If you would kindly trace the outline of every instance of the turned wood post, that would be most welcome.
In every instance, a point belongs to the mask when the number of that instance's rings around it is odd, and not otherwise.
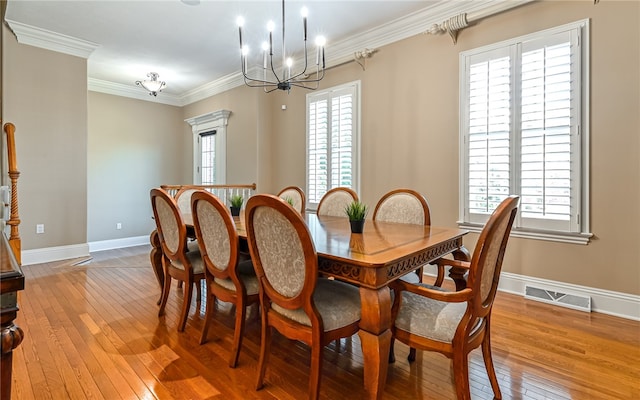
[[[10,218],[7,222],[10,228],[9,244],[16,258],[17,262],[21,265],[21,240],[18,227],[20,223],[18,207],[18,190],[17,183],[20,173],[17,168],[15,144],[15,125],[11,123],[7,123],[3,126],[7,136],[8,168],[8,172],[11,183]]]

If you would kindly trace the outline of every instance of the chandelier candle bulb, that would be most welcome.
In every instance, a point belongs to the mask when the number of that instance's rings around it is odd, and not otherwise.
[[[239,36],[240,48],[242,51],[243,47],[242,32],[242,27],[244,24],[244,18],[240,16],[240,17],[237,18],[236,22],[238,26],[239,32]]]
[[[282,14],[281,37],[275,38],[282,41],[282,45],[279,49],[278,60],[274,64],[274,56],[273,33],[276,26],[272,20],[267,23],[268,41],[262,44],[262,71],[261,78],[251,76],[248,64],[248,46],[243,40],[243,25],[244,21],[240,16],[237,20],[242,52],[241,59],[242,75],[247,86],[261,88],[267,93],[277,90],[289,91],[293,87],[298,87],[310,90],[315,90],[319,88],[319,83],[324,77],[325,70],[324,39],[316,50],[316,73],[308,73],[309,57],[312,50],[307,47],[308,31],[308,8],[304,6],[301,10],[303,26],[303,41],[302,46],[304,53],[299,59],[295,70],[293,66],[294,61],[293,56],[297,51],[294,46],[292,51],[287,52],[285,36],[285,1],[281,0]],[[320,57],[322,57],[322,68],[320,68]]]
[[[306,43],[307,39],[307,20],[308,10],[305,6],[301,9],[301,13],[303,17],[303,24],[304,40]]]
[[[263,69],[266,69],[267,67],[267,56],[268,44],[267,42],[263,42],[262,46],[263,52]]]

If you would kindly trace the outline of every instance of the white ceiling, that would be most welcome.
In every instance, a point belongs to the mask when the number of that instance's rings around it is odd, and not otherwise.
[[[89,89],[107,92],[120,92],[131,97],[147,94],[133,82],[146,78],[149,71],[158,72],[168,87],[155,99],[146,96],[140,98],[179,105],[187,104],[224,90],[225,86],[239,82],[239,44],[236,17],[241,15],[245,17],[244,40],[257,50],[266,36],[266,22],[275,21],[274,46],[277,52],[281,41],[281,2],[272,0],[246,1],[198,0],[73,1],[55,1],[9,0],[5,18],[21,43],[52,49],[88,58]],[[465,11],[485,9],[511,0],[453,0],[411,1],[349,0],[345,1],[287,0],[286,5],[286,48],[299,58],[302,53],[302,18],[299,11],[304,5],[309,9],[308,26],[310,49],[317,34],[327,37],[326,58],[329,66],[353,59],[353,52],[382,45],[425,31],[433,24]]]

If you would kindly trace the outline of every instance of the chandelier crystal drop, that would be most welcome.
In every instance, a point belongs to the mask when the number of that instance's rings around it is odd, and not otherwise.
[[[146,75],[149,79],[142,81],[137,81],[135,82],[137,86],[140,86],[149,91],[149,95],[154,96],[154,97],[166,87],[166,82],[158,80],[159,74],[155,72],[150,72]]]
[[[309,67],[307,43],[307,10],[305,6],[301,12],[303,20],[304,44],[304,67],[299,71],[295,71],[293,58],[285,52],[285,2],[282,0],[282,51],[280,69],[274,66],[273,32],[276,27],[272,20],[267,24],[268,40],[262,43],[262,66],[249,69],[248,60],[250,55],[249,46],[243,42],[243,35],[244,17],[238,17],[237,21],[239,32],[239,38],[241,54],[241,68],[245,84],[250,87],[262,87],[266,93],[279,89],[288,92],[293,86],[313,90],[318,89],[320,80],[324,79],[325,65],[325,47],[326,41],[324,37],[320,36],[316,39],[315,71],[307,73]],[[262,68],[262,78],[250,75],[257,74]]]

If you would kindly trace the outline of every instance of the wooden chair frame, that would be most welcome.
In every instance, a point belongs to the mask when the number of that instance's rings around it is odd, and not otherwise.
[[[324,332],[322,319],[314,305],[312,296],[318,279],[318,259],[311,236],[307,226],[299,213],[278,197],[270,195],[257,195],[248,200],[246,211],[246,226],[250,252],[260,284],[260,297],[262,324],[261,338],[262,342],[258,367],[257,389],[262,388],[271,341],[271,329],[275,328],[283,335],[290,339],[302,341],[311,347],[311,366],[309,382],[309,397],[316,400],[319,396],[319,387],[323,356],[323,347],[334,340],[351,336],[359,330],[359,321],[341,328]],[[260,207],[267,207],[275,210],[285,217],[295,230],[300,240],[304,255],[305,267],[305,277],[302,289],[296,296],[286,297],[275,290],[266,277],[255,236],[254,214]],[[272,302],[286,309],[297,309],[302,308],[311,322],[311,326],[304,325],[290,319],[272,310]]]
[[[316,211],[317,215],[324,215],[322,209],[323,211],[323,205],[327,204],[327,201],[330,201],[333,195],[337,193],[344,192],[348,193],[354,201],[359,201],[359,198],[357,194],[353,189],[346,187],[336,187],[326,192],[322,197],[319,203]]]
[[[177,331],[184,331],[192,297],[193,288],[195,285],[197,292],[197,301],[199,302],[201,298],[200,282],[205,278],[205,273],[194,273],[192,265],[186,254],[188,250],[187,243],[187,230],[176,202],[167,192],[161,189],[152,189],[150,193],[152,207],[157,228],[158,236],[162,250],[162,261],[165,277],[163,287],[163,291],[158,316],[163,316],[171,286],[171,282],[172,278],[185,283],[184,297],[182,309]],[[177,248],[173,250],[167,246],[165,239],[165,234],[159,214],[158,209],[158,201],[164,201],[170,208],[174,217],[178,232],[178,243]],[[176,268],[172,262],[180,262],[184,267],[184,269]]]
[[[277,197],[284,199],[285,194],[288,192],[294,192],[300,197],[301,201],[300,208],[296,210],[301,214],[305,214],[306,202],[306,197],[304,192],[300,187],[294,186],[288,186],[283,189],[278,193]]]
[[[248,305],[258,303],[259,299],[258,293],[248,295],[247,290],[239,275],[238,269],[239,263],[239,240],[234,221],[227,207],[215,196],[206,191],[202,190],[191,194],[191,204],[195,233],[205,267],[205,274],[207,291],[205,319],[199,344],[205,343],[215,308],[216,297],[223,301],[233,303],[236,309],[234,337],[229,362],[230,368],[236,368],[242,343],[245,324],[246,310]],[[226,228],[227,240],[229,248],[229,256],[226,262],[226,268],[217,268],[211,258],[206,245],[207,240],[203,233],[200,217],[200,208],[201,204],[208,204],[220,215]],[[215,278],[224,280],[229,279],[233,282],[236,290],[230,290],[215,282]]]
[[[495,397],[500,400],[501,394],[492,360],[490,340],[491,311],[497,290],[502,263],[512,225],[517,212],[519,196],[510,196],[498,206],[482,230],[470,262],[444,259],[439,260],[440,264],[466,268],[470,271],[466,288],[456,292],[439,291],[397,280],[391,284],[396,293],[392,309],[394,322],[402,304],[402,291],[408,291],[432,299],[445,302],[467,302],[466,312],[459,323],[451,342],[444,342],[419,336],[397,328],[395,322],[392,326],[393,337],[414,348],[439,352],[453,360],[454,377],[458,399],[470,400],[470,392],[468,370],[468,353],[481,345],[484,362]],[[495,263],[493,274],[485,279],[491,279],[491,284],[486,294],[482,296],[483,271],[487,262]],[[496,254],[491,245],[499,240],[499,249]],[[390,361],[394,360],[392,343]],[[500,230],[506,222],[506,228],[502,233]],[[495,260],[490,257],[495,254]]]
[[[407,195],[412,196],[419,201],[422,206],[424,214],[424,219],[421,223],[426,226],[431,225],[430,209],[426,198],[418,192],[411,189],[401,188],[390,191],[381,197],[375,207],[373,217],[374,221],[379,219],[379,213],[386,201],[395,196],[400,195]],[[437,276],[433,285],[438,287],[442,285],[445,275],[445,267],[437,265]],[[423,279],[423,267],[418,268],[415,273],[418,274],[419,280],[421,283]]]

